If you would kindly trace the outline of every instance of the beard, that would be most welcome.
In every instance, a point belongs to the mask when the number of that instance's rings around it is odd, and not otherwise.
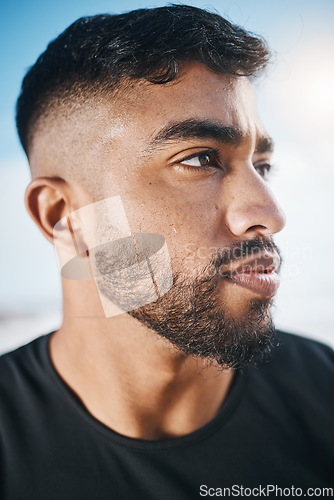
[[[230,312],[223,300],[224,278],[224,269],[231,263],[241,258],[266,250],[280,254],[278,248],[272,241],[261,238],[239,243],[230,248],[219,251],[212,257],[209,263],[193,276],[181,271],[173,272],[173,284],[169,291],[152,303],[127,311],[129,315],[168,341],[172,346],[185,355],[190,355],[208,362],[216,362],[223,368],[241,369],[249,365],[254,365],[264,360],[270,352],[275,340],[275,329],[271,313],[273,299],[265,297],[249,300],[245,312],[237,317]],[[97,260],[99,268],[106,268],[106,256],[100,253]],[[110,291],[106,274],[102,291],[106,295]]]
[[[271,299],[258,299],[250,301],[247,313],[244,317],[235,318],[221,303],[220,294],[217,290],[217,279],[196,278],[190,282],[179,275],[174,275],[174,286],[167,294],[160,298],[156,302],[128,312],[128,314],[166,339],[178,350],[185,354],[210,361],[216,361],[221,367],[226,368],[240,369],[248,365],[253,365],[265,359],[271,350],[275,336],[275,329],[270,311],[272,303]]]

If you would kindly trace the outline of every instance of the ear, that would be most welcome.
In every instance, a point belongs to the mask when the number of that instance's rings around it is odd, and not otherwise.
[[[77,211],[81,204],[86,205],[88,200],[83,191],[77,184],[74,188],[63,179],[55,177],[37,177],[31,181],[26,191],[25,200],[26,206],[29,213],[45,237],[55,246],[62,275],[71,279],[91,280],[90,269],[87,258],[88,254],[87,246],[83,236],[83,228],[80,220],[77,215]]]
[[[64,180],[60,178],[42,177],[37,177],[31,181],[26,190],[25,197],[25,202],[28,212],[43,234],[53,244],[53,230],[56,223],[71,212],[70,199],[69,197],[70,191],[68,183]]]

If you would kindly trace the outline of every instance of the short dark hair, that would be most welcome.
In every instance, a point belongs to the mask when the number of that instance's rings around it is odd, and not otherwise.
[[[199,8],[185,5],[171,5],[164,7],[149,9],[140,9],[118,15],[107,14],[80,18],[50,43],[25,76],[17,103],[16,123],[22,146],[27,154],[34,124],[52,107],[69,98],[90,93],[110,93],[129,82],[138,79],[143,79],[155,84],[164,84],[171,81],[177,76],[179,63],[189,61],[200,62],[213,71],[230,75],[254,76],[266,66],[269,58],[269,51],[266,43],[262,38],[234,25],[219,15]]]

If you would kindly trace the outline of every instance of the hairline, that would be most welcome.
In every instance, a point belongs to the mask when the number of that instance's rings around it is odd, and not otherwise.
[[[232,79],[237,79],[242,77],[246,77],[251,81],[258,76],[246,76],[242,74],[234,74],[224,71],[214,70],[203,61],[199,61],[195,59],[188,60],[180,60],[178,70],[174,77],[169,81],[160,83],[152,82],[145,78],[134,78],[127,76],[121,78],[114,83],[104,81],[107,79],[97,80],[89,84],[78,79],[71,84],[71,77],[59,86],[55,86],[52,92],[41,96],[41,102],[36,111],[30,118],[27,129],[27,144],[26,153],[29,161],[32,146],[41,126],[44,128],[53,117],[56,122],[58,117],[65,117],[67,112],[73,114],[73,110],[78,109],[95,99],[100,100],[107,99],[118,100],[130,95],[132,91],[135,91],[143,85],[162,86],[174,85],[178,83],[181,71],[191,64],[195,63],[205,67],[209,71],[218,75],[222,75]],[[59,111],[63,109],[63,114]],[[72,89],[68,91],[71,85]]]

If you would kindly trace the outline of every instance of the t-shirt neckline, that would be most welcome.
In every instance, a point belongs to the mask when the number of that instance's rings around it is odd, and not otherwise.
[[[63,379],[56,369],[51,358],[50,345],[51,333],[45,335],[44,350],[43,356],[45,360],[47,371],[50,375],[58,390],[65,398],[75,412],[96,432],[105,439],[111,440],[120,445],[125,447],[132,448],[142,451],[162,451],[186,446],[190,446],[208,437],[217,431],[228,422],[236,409],[242,397],[246,382],[247,376],[247,370],[242,372],[236,371],[226,397],[221,408],[215,417],[202,427],[186,435],[170,439],[152,441],[129,437],[121,434],[104,424],[91,414],[67,383]]]

